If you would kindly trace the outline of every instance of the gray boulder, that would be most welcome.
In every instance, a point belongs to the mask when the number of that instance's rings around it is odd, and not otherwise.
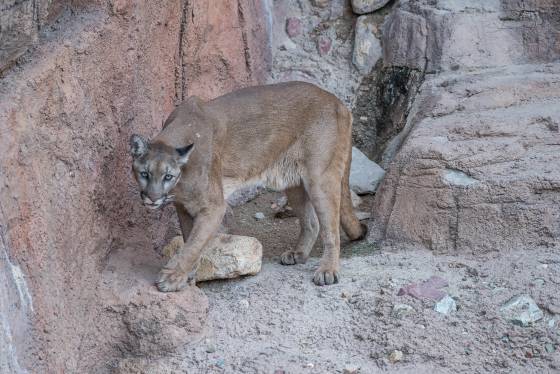
[[[374,193],[385,174],[385,171],[378,165],[374,162],[370,160],[360,151],[354,147],[352,149],[352,159],[350,175],[350,188],[358,194],[363,194]]]
[[[351,1],[353,12],[357,14],[364,14],[373,12],[385,6],[390,0],[353,0]]]

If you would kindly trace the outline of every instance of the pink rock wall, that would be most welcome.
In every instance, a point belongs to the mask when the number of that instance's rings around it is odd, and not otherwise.
[[[180,48],[182,67],[180,72],[181,85],[184,97],[195,95],[209,99],[225,94],[235,89],[264,82],[270,65],[271,52],[268,40],[269,31],[267,28],[265,0],[238,0],[216,3],[200,0],[187,2],[184,17],[185,21]]]
[[[263,74],[265,48],[253,53],[264,41],[253,36],[259,34],[258,2],[228,2],[212,9],[207,2],[113,0],[106,4],[91,3],[83,7],[76,5],[44,29],[33,51],[24,56],[23,62],[6,72],[0,82],[0,233],[6,257],[3,261],[19,267],[33,303],[32,311],[15,294],[5,295],[6,314],[11,322],[11,345],[0,345],[0,353],[15,351],[10,362],[0,360],[0,369],[16,367],[14,363],[33,372],[80,372],[106,361],[115,353],[100,317],[100,291],[101,273],[111,252],[134,242],[134,247],[154,248],[163,243],[166,235],[174,232],[174,214],[171,209],[158,213],[148,213],[140,205],[129,170],[128,139],[133,131],[149,136],[158,132],[162,122],[184,95],[193,93],[210,98],[236,87],[259,82]],[[193,291],[185,296],[202,310],[206,302],[203,294]],[[18,279],[10,275],[14,287]]]

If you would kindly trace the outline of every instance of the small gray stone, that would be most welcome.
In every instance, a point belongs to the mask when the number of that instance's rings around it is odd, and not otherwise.
[[[551,353],[552,353],[556,350],[555,349],[554,345],[550,343],[546,343],[545,346],[545,348],[546,352]]]
[[[403,357],[403,352],[402,352],[399,350],[394,350],[389,356],[389,360],[391,363],[395,363],[401,361]]]
[[[351,192],[352,206],[355,208],[359,207],[360,204],[361,206],[362,200],[358,195],[357,195],[355,191],[351,190]]]
[[[399,319],[407,315],[414,313],[414,308],[411,306],[407,304],[395,304],[393,308],[391,314],[391,316],[395,318],[399,318]]]
[[[448,295],[446,295],[446,296],[436,303],[434,307],[434,310],[440,313],[445,314],[450,314],[456,311],[457,311],[457,306],[455,300]]]
[[[376,26],[371,16],[361,16],[357,18],[356,27],[353,54],[353,64],[361,74],[369,74],[376,63],[382,56],[382,48],[379,40],[374,33]]]
[[[478,181],[459,170],[450,169],[446,169],[443,175],[443,180],[447,185],[454,186],[467,187],[477,183]]]
[[[343,374],[358,374],[360,370],[361,369],[357,366],[351,365],[347,365],[343,370]]]
[[[254,218],[257,220],[261,220],[265,219],[265,217],[264,213],[260,212],[256,212],[258,213],[255,213]]]
[[[553,316],[548,322],[547,324],[548,328],[553,329],[558,328],[556,327],[560,326],[560,316]]]
[[[512,298],[503,305],[500,309],[502,316],[507,320],[515,324],[526,327],[543,318],[544,315],[532,298],[527,295],[517,295]]]
[[[249,305],[249,301],[245,299],[241,299],[239,302],[240,307],[243,309],[249,309],[250,303]]]
[[[366,194],[375,192],[380,182],[385,175],[385,171],[378,165],[374,162],[370,160],[360,151],[354,147],[352,149],[352,158],[350,176],[350,188],[358,194]]]
[[[364,14],[373,12],[385,6],[390,0],[353,0],[351,1],[353,12],[357,14]]]

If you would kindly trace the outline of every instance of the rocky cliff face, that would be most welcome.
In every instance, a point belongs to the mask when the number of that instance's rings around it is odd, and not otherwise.
[[[127,143],[130,133],[155,134],[174,105],[192,94],[209,99],[243,86],[296,79],[310,81],[330,90],[354,110],[354,144],[388,170],[376,198],[370,239],[386,243],[419,243],[437,252],[481,252],[531,246],[558,247],[560,240],[559,99],[560,17],[556,0],[497,0],[485,1],[427,0],[407,1],[239,0],[215,3],[206,1],[129,1],[24,0],[3,2],[0,9],[0,287],[0,372],[86,372],[134,369],[134,355],[158,360],[202,331],[207,307],[205,295],[192,289],[171,297],[154,292],[150,285],[161,259],[153,251],[177,233],[172,210],[147,214],[139,205],[129,171]]]
[[[500,251],[541,245],[554,247],[559,245],[560,231],[558,203],[560,178],[558,144],[559,102],[558,65],[551,63],[560,57],[560,45],[552,40],[560,15],[549,1],[520,2],[470,2],[440,1],[436,2],[403,1],[385,23],[384,64],[403,65],[425,71],[428,75],[411,107],[405,126],[399,135],[392,139],[384,155],[384,161],[390,161],[389,173],[376,197],[373,239],[419,243],[440,252],[457,252]],[[422,31],[402,34],[402,24]]]

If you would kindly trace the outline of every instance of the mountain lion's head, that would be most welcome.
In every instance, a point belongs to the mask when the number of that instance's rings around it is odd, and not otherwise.
[[[148,143],[144,138],[139,135],[132,135],[130,139],[130,152],[133,158],[132,169],[139,186],[141,198],[145,206],[151,209],[156,209],[173,200],[174,195],[170,195],[170,191],[175,187],[181,176],[181,167],[186,164],[193,148],[193,144],[180,148],[174,148],[160,142]]]

